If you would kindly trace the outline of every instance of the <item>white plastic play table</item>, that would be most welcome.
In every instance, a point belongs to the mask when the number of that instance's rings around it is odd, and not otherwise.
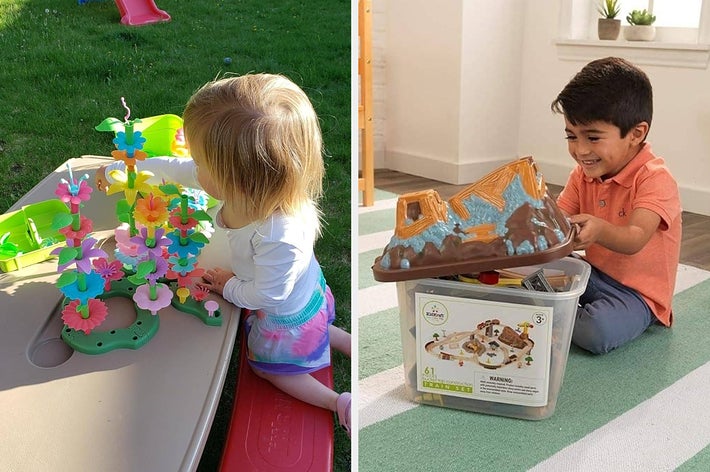
[[[191,471],[197,467],[218,403],[239,323],[239,310],[215,295],[209,295],[220,303],[223,321],[219,327],[205,325],[197,318],[169,307],[160,311],[160,327],[154,338],[138,350],[122,349],[99,355],[87,355],[70,350],[59,337],[63,324],[57,311],[62,295],[55,286],[57,261],[53,259],[12,272],[0,273],[0,460],[0,469],[17,472],[65,471]],[[111,230],[118,225],[114,210],[118,195],[108,197],[95,191],[81,212],[93,220],[95,234],[106,239],[104,248],[112,248]],[[20,199],[10,210],[35,202],[56,198],[54,191],[60,179],[67,178],[66,162]],[[134,317],[133,306],[128,299],[109,299],[109,316],[105,323],[124,323]],[[69,160],[75,177],[89,172],[92,184],[94,169],[111,158],[87,156]],[[200,257],[200,266],[207,268],[224,253],[223,236],[217,233]]]

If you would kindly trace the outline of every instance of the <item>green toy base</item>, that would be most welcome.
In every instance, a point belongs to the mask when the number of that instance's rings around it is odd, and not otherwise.
[[[198,318],[205,324],[211,326],[222,326],[222,318],[221,309],[218,308],[211,317],[204,307],[204,302],[199,302],[189,296],[184,303],[181,303],[177,295],[174,295],[171,302],[171,305],[180,311],[190,314]],[[174,282],[169,284],[170,287],[174,294],[177,289],[177,284]]]
[[[65,325],[62,331],[62,339],[75,350],[83,353],[92,355],[103,354],[116,349],[137,349],[143,346],[157,333],[159,326],[159,317],[152,315],[150,311],[134,305],[136,312],[136,319],[129,327],[104,331],[93,330],[89,335]],[[102,300],[118,296],[125,297],[131,299],[136,287],[126,278],[112,282],[110,290],[97,297]],[[63,306],[71,301],[65,298]]]
[[[159,326],[159,316],[151,314],[149,310],[142,309],[134,304],[136,312],[136,319],[129,327],[104,331],[94,330],[89,335],[65,325],[62,331],[62,339],[75,350],[85,354],[95,355],[104,354],[116,349],[137,349],[143,346],[157,333]],[[210,316],[203,304],[190,297],[182,304],[174,294],[171,304],[178,310],[194,316],[201,320],[205,324],[211,326],[222,326],[222,314],[219,308]],[[125,277],[119,280],[112,282],[110,290],[97,297],[103,300],[117,296],[132,299],[136,286]],[[177,284],[173,282],[169,285],[173,293],[177,288]],[[62,306],[68,304],[71,300],[65,299]]]

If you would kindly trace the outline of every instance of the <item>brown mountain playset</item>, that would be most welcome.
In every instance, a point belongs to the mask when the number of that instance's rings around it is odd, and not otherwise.
[[[519,159],[499,168],[467,187],[447,201],[443,201],[436,191],[428,190],[406,194],[399,197],[396,210],[396,224],[394,234],[381,256],[376,259],[372,269],[376,280],[386,282],[480,272],[513,267],[539,264],[563,257],[572,252],[573,228],[547,192],[547,187],[531,156]]]

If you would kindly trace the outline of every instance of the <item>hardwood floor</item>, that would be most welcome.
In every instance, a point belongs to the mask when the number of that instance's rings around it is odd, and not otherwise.
[[[710,271],[710,217],[693,213],[683,212],[683,232],[680,259],[681,263]],[[446,201],[467,185],[454,185],[385,169],[375,169],[375,188],[399,194],[428,189],[435,189]],[[561,186],[548,185],[550,193],[554,196],[560,192]]]

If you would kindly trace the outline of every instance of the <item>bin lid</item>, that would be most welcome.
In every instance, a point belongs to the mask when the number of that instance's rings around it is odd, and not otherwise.
[[[500,167],[444,202],[436,191],[430,190],[409,193],[398,197],[394,234],[380,257],[376,258],[372,268],[375,280],[382,282],[399,281],[479,272],[521,266],[540,264],[567,256],[573,251],[574,229],[547,191],[547,186],[532,157],[526,156]]]

